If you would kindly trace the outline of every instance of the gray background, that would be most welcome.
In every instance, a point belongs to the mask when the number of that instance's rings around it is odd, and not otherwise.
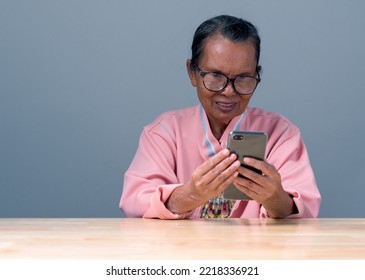
[[[291,1],[197,1],[193,0],[175,1],[94,1],[86,0],[52,1],[0,0],[0,217],[122,217],[118,204],[122,188],[123,175],[134,155],[142,127],[164,111],[197,104],[195,89],[191,87],[185,68],[185,61],[190,55],[190,45],[195,28],[206,19],[219,14],[230,14],[248,19],[258,27],[262,40],[262,80],[251,102],[251,106],[257,106],[283,114],[301,128],[303,138],[307,146],[323,199],[320,217],[365,217],[364,154],[363,150],[365,89],[364,67],[365,63],[365,1]]]

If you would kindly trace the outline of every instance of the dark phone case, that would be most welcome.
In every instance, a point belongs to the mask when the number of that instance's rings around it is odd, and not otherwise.
[[[265,152],[267,140],[267,134],[263,132],[254,132],[236,131],[232,131],[228,137],[228,142],[227,147],[231,152],[236,154],[242,166],[256,172],[261,173],[261,171],[254,168],[250,166],[243,164],[243,157],[249,157],[261,160],[263,160],[265,156]],[[227,199],[238,200],[252,200],[252,198],[248,196],[239,190],[232,183],[223,193],[223,197]]]

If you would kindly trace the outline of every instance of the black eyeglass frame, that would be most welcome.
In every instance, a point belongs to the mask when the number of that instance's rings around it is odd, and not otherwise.
[[[209,91],[214,92],[222,92],[227,86],[230,81],[231,83],[233,88],[237,94],[244,95],[249,95],[253,93],[256,89],[261,80],[259,73],[257,73],[258,77],[256,77],[248,75],[240,75],[233,78],[230,78],[224,74],[219,72],[205,72],[201,70],[198,66],[195,66],[196,69],[200,76],[203,77],[203,84],[205,88]],[[214,90],[208,89],[206,85],[205,86],[204,78],[207,74],[211,74],[213,73],[220,74],[226,78],[226,82],[222,88],[223,89],[218,90]],[[236,90],[234,83],[236,78],[238,78],[239,77],[245,77],[252,78],[256,80],[256,84],[254,88],[251,92],[247,93],[241,93]]]

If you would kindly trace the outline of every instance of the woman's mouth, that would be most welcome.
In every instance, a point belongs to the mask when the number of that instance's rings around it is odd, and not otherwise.
[[[225,112],[229,112],[233,110],[236,104],[237,103],[234,103],[230,102],[232,103],[220,102],[216,102],[217,107],[222,111]]]

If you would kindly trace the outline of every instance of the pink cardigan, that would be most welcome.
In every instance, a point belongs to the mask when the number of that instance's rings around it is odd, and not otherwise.
[[[317,217],[319,212],[321,198],[309,160],[306,148],[301,138],[299,129],[285,118],[275,113],[270,113],[257,108],[247,108],[245,112],[231,121],[220,140],[216,140],[210,129],[206,114],[201,105],[168,112],[158,117],[155,121],[145,127],[141,135],[138,149],[132,162],[124,177],[123,191],[119,206],[127,217],[138,217],[168,219],[191,219],[200,218],[201,206],[181,215],[170,212],[164,204],[176,187],[190,180],[193,170],[214,154],[226,147],[229,132],[233,130],[250,131],[262,131],[268,133],[268,140],[266,152],[266,161],[274,165],[281,175],[283,188],[292,195],[299,213],[288,217],[290,218],[311,217]],[[237,201],[233,207],[230,217],[253,218],[268,216],[267,211],[255,201]]]

